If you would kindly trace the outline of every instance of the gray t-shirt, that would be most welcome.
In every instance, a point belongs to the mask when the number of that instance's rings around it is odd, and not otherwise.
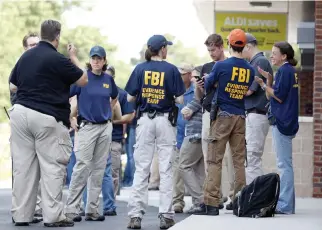
[[[254,81],[249,89],[255,92],[252,95],[245,97],[245,108],[247,112],[247,110],[256,109],[263,112],[267,112],[267,110],[266,106],[268,102],[268,100],[266,97],[265,91],[260,87],[258,83]],[[263,52],[259,52],[250,60],[250,64],[254,67],[255,71],[255,76],[261,77],[264,81],[266,84],[266,78],[261,75],[258,71],[258,66],[265,71],[266,71],[273,75],[273,71],[271,66],[268,60],[264,55]]]

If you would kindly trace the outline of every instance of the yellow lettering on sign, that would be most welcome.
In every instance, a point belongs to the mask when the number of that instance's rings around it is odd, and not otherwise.
[[[235,79],[238,75],[237,81],[240,83],[246,83],[244,82],[248,83],[250,78],[250,71],[249,69],[234,67],[233,66],[232,73],[231,81],[235,81]]]
[[[275,42],[287,40],[287,34],[288,26],[287,28],[288,13],[270,13],[264,14],[260,12],[253,12],[250,14],[247,12],[236,12],[232,11],[230,12],[216,12],[215,17],[215,23],[216,33],[220,35],[224,38],[224,45],[227,49],[227,38],[229,34],[233,29],[238,28],[243,30],[246,32],[254,34],[257,40],[257,45],[260,50],[266,51],[271,50],[271,48]]]
[[[145,71],[144,78],[144,84],[147,85],[154,86],[158,86],[163,87],[164,85],[164,77],[165,73],[163,72],[149,71]]]

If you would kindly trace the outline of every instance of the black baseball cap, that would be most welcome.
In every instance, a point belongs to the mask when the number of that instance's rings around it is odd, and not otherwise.
[[[246,33],[247,44],[250,43],[257,45],[257,41],[256,37],[249,33]]]

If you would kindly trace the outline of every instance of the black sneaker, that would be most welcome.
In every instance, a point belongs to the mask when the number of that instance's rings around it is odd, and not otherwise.
[[[133,217],[135,218],[131,218],[130,221],[127,226],[128,229],[141,229],[141,223],[142,219],[138,217]]]
[[[160,221],[160,229],[167,229],[175,225],[175,221],[172,219],[166,218],[162,215],[159,215]]]
[[[215,216],[219,215],[219,208],[217,207],[202,204],[200,207],[200,211],[199,209],[198,212],[193,213],[196,215],[204,215]]]
[[[183,207],[179,206],[174,206],[174,212],[177,213],[183,213]]]
[[[15,222],[13,218],[12,219],[12,223],[14,223],[16,227],[17,226],[29,226],[29,224],[34,224],[38,223],[42,221],[42,218],[32,218],[34,219],[30,222]]]
[[[74,225],[74,221],[73,221],[69,218],[67,216],[67,218],[61,221],[53,223],[44,223],[44,226],[47,227],[73,227]]]
[[[75,213],[68,213],[64,214],[67,215],[65,216],[75,222],[81,222],[82,221],[82,217],[79,215]]]
[[[40,218],[38,217],[42,218],[43,217],[42,213],[42,209],[40,209],[36,211],[35,210],[34,217]]]
[[[39,223],[43,221],[43,218],[39,218],[41,217],[37,218],[33,218],[32,222],[30,223],[34,224]]]
[[[152,191],[159,191],[159,187],[157,186],[152,186],[147,188],[149,189],[147,190]]]
[[[114,210],[106,210],[103,212],[104,216],[116,216],[117,214],[118,213]]]
[[[98,214],[100,213],[87,213],[85,216],[85,221],[103,221],[105,220],[105,216],[103,215]]]
[[[199,205],[194,205],[185,213],[188,214],[192,214],[190,215],[197,213],[202,212],[202,207]]]
[[[226,210],[231,210],[229,211],[233,210],[233,205],[231,201],[230,203],[226,205]]]

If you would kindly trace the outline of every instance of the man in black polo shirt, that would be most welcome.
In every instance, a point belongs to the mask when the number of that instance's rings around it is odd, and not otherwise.
[[[255,80],[249,89],[249,90],[245,99],[245,107],[247,115],[246,120],[246,131],[247,153],[248,166],[246,168],[246,184],[250,184],[256,177],[263,175],[262,164],[262,158],[266,137],[268,133],[269,129],[269,123],[266,115],[267,111],[267,107],[266,106],[268,102],[265,92],[259,85]],[[258,67],[268,72],[273,76],[273,71],[268,59],[264,56],[263,52],[260,52],[257,47],[257,41],[255,37],[250,34],[246,34],[247,40],[247,44],[243,51],[243,56],[248,59],[255,70],[255,76],[262,76],[258,71]],[[265,82],[267,78],[262,77]]]
[[[68,227],[75,224],[63,214],[62,190],[67,166],[72,149],[72,144],[69,135],[70,119],[69,89],[71,84],[75,83],[80,86],[86,85],[88,80],[86,73],[76,66],[79,62],[75,54],[75,48],[70,44],[68,48],[71,61],[57,52],[62,24],[53,20],[45,20],[41,26],[41,40],[38,46],[25,52],[18,61],[13,70],[10,80],[10,90],[16,93],[16,104],[10,109],[11,137],[11,152],[13,159],[13,169],[14,179],[12,199],[12,209],[13,219],[17,225],[28,225],[32,220],[35,209],[37,192],[39,181],[41,174],[41,190],[44,224],[48,227]]]
[[[30,49],[35,47],[39,42],[39,37],[37,33],[27,33],[29,34],[25,35],[22,42],[24,50],[26,51]],[[15,103],[16,97],[15,93],[11,92],[10,93],[10,100],[12,105],[16,104]],[[10,80],[10,77],[9,78]]]

